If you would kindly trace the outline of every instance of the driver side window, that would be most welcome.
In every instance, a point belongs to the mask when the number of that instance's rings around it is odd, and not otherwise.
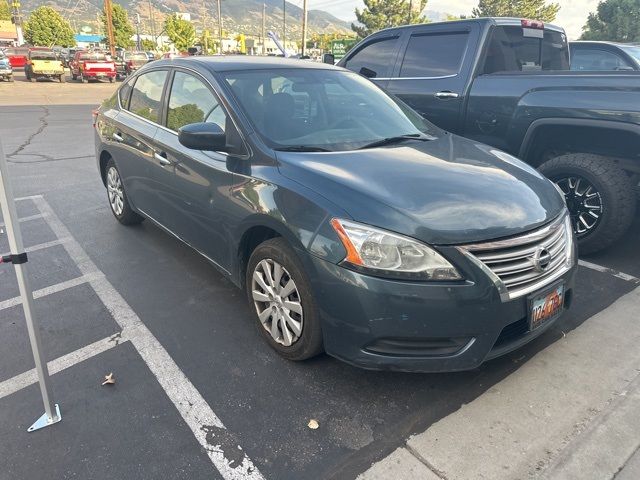
[[[201,122],[216,123],[224,130],[226,123],[226,114],[217,99],[208,87],[200,80],[192,75],[179,71],[175,73],[169,99],[169,106],[167,114],[167,128],[177,132],[180,127],[188,124]]]

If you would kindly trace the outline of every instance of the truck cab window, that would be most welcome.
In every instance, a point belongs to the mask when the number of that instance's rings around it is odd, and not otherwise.
[[[394,53],[398,40],[397,36],[378,40],[365,46],[359,50],[345,63],[345,67],[357,73],[361,73],[370,78],[383,78],[389,76],[391,67],[393,63]]]
[[[569,70],[569,52],[566,37],[563,33],[545,29],[542,38],[525,35],[523,27],[515,26],[502,26],[493,28],[492,37],[487,50],[483,72],[485,74],[503,72]]]
[[[412,35],[409,41],[400,72],[399,77],[440,77],[458,74],[465,53],[469,34],[465,32],[448,32],[441,34]]]

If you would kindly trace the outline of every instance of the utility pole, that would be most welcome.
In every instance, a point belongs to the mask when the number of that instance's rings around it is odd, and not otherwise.
[[[266,28],[266,4],[263,3],[262,22],[262,30],[261,34],[262,44],[262,55],[266,55],[266,36],[265,32]]]
[[[107,35],[109,46],[110,53],[112,57],[115,57],[115,45],[113,28],[112,17],[112,5],[111,0],[104,0],[104,6],[106,18],[107,28]]]
[[[18,0],[14,0],[11,5],[13,10],[12,15],[11,21],[15,24],[17,42],[18,46],[23,45],[24,43],[24,38],[22,28],[22,16],[20,12],[20,3]]]
[[[222,31],[223,25],[221,13],[221,0],[217,0],[218,27],[219,47],[219,53],[222,54],[223,52],[223,35]]]
[[[136,24],[137,44],[137,50],[140,51],[142,50],[141,40],[139,26],[140,28],[140,17],[138,13],[136,13],[136,19],[135,26]]]
[[[151,0],[148,0],[149,13],[151,32],[153,38],[157,49],[158,39],[156,36],[156,33],[155,20],[151,2]]]
[[[282,40],[283,46],[286,52],[286,0],[283,0],[283,35]]]
[[[408,19],[407,23],[410,24],[411,24],[411,16],[413,7],[412,0],[409,0],[409,6]]]
[[[301,56],[305,57],[307,38],[307,0],[303,0],[303,4],[302,27],[302,43]]]

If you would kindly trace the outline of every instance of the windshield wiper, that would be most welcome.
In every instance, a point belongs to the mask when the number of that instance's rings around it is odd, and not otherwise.
[[[331,150],[322,147],[302,145],[297,145],[293,146],[287,146],[275,148],[274,150],[278,151],[301,152],[330,152]]]
[[[406,140],[419,140],[424,141],[431,140],[431,137],[418,133],[413,134],[409,134],[403,135],[384,138],[367,144],[366,144],[358,149],[365,149],[388,145],[395,143],[399,143]]]

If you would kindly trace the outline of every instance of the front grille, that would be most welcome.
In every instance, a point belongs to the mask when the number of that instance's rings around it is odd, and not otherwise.
[[[568,217],[563,215],[548,225],[524,235],[508,239],[470,245],[459,247],[463,252],[491,276],[498,287],[504,300],[517,298],[539,289],[557,278],[570,268],[568,260],[573,250],[571,226]]]

